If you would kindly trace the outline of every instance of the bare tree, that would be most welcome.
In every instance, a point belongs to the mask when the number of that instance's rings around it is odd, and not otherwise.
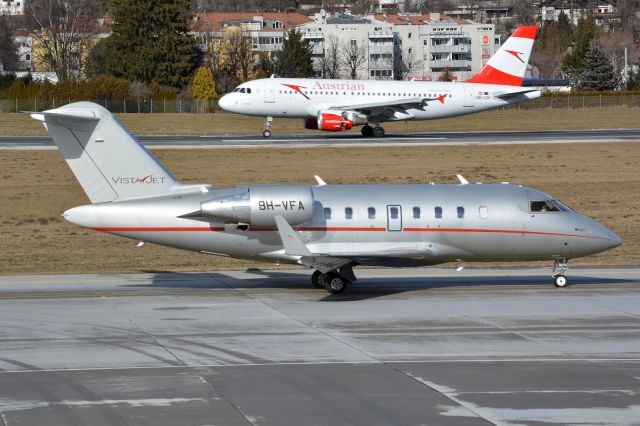
[[[336,79],[340,78],[341,70],[340,50],[341,48],[338,38],[334,35],[330,35],[324,42],[324,53],[319,62],[320,69],[322,73],[323,78]]]
[[[349,72],[350,79],[356,79],[357,77],[358,70],[362,69],[364,64],[366,63],[366,48],[359,43],[355,38],[344,42],[340,51],[340,62]]]
[[[100,13],[100,4],[94,0],[30,0],[27,5],[26,10],[37,28],[33,36],[33,55],[34,64],[41,64],[54,71],[60,81],[77,78],[79,72],[82,68],[82,62],[85,55],[83,51],[89,48],[89,40],[94,39],[97,33],[97,19]]]

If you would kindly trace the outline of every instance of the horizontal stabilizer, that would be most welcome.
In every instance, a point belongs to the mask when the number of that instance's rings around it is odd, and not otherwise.
[[[496,95],[494,96],[496,97],[505,100],[509,100],[531,93],[537,92],[540,90],[536,89],[527,89],[529,90],[524,90],[520,91],[507,93]]]

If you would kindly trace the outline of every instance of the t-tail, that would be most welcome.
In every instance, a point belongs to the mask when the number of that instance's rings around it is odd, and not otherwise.
[[[178,192],[187,192],[195,187],[201,189],[202,185],[181,185],[124,127],[108,110],[96,104],[88,102],[77,102],[59,108],[31,114],[32,118],[42,122],[92,203],[99,203],[172,194]]]
[[[522,86],[522,84],[533,46],[534,41],[538,30],[538,26],[521,26],[508,38],[498,51],[492,56],[484,67],[473,77],[466,82],[472,83],[493,84],[515,86]]]

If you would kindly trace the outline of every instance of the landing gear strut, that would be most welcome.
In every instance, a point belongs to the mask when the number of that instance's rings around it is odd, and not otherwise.
[[[567,259],[557,259],[554,264],[552,273],[552,277],[554,285],[558,288],[562,288],[567,285],[568,281],[565,275],[568,269],[567,264]]]
[[[267,138],[271,137],[272,133],[271,131],[272,127],[272,124],[273,118],[274,117],[269,116],[265,117],[265,129],[262,134],[263,134],[263,137]]]

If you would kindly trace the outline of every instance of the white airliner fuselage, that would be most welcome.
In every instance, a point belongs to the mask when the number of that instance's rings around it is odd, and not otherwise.
[[[363,136],[383,137],[385,132],[380,123],[407,120],[427,120],[465,115],[518,103],[539,97],[542,93],[536,89],[521,87],[538,27],[519,27],[480,71],[477,75],[465,82],[380,81],[372,80],[338,80],[279,78],[261,79],[243,83],[219,100],[220,107],[226,111],[253,116],[262,116],[266,118],[264,137],[270,137],[272,118],[277,117],[304,118],[305,128],[333,132],[345,131],[361,124]]]

